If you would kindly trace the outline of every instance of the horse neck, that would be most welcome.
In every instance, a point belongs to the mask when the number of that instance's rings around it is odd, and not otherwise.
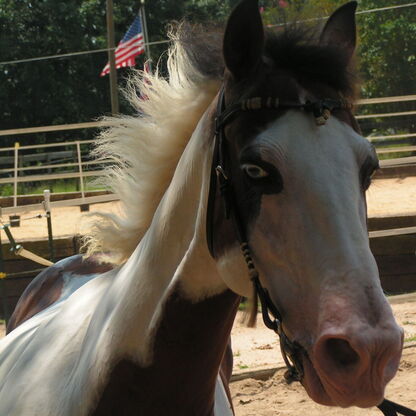
[[[219,275],[214,261],[208,253],[205,234],[206,204],[210,181],[210,174],[213,142],[208,126],[208,116],[204,116],[192,136],[180,160],[171,183],[162,199],[146,234],[132,255],[116,276],[111,295],[113,299],[119,299],[118,310],[113,313],[114,318],[113,327],[123,344],[118,350],[135,357],[138,362],[145,364],[152,362],[154,338],[160,326],[166,323],[168,301],[175,297],[190,305],[196,306],[193,313],[196,318],[197,306],[209,298],[226,292],[227,288]],[[220,308],[225,317],[231,311],[231,324],[235,314],[235,302],[231,301]],[[175,323],[169,317],[169,324],[174,328],[186,323],[184,317],[178,317]],[[213,333],[221,329],[221,318],[216,327],[212,329]],[[206,308],[201,308],[202,314],[207,313]],[[228,324],[227,337],[231,328]],[[214,301],[211,308],[216,308]]]

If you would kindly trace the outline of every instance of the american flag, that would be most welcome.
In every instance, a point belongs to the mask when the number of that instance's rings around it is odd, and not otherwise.
[[[120,42],[115,51],[116,68],[124,67],[129,66],[135,66],[135,57],[141,54],[145,51],[144,39],[142,29],[141,21],[139,16],[137,16],[123,38]],[[108,62],[107,64],[101,72],[100,76],[106,76],[110,71],[110,67]]]

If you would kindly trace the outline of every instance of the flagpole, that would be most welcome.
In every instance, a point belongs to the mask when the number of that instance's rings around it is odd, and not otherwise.
[[[145,45],[145,50],[146,58],[149,62],[149,69],[152,70],[152,61],[150,51],[148,34],[147,23],[145,8],[145,0],[140,0],[140,16],[143,28],[143,33]]]
[[[119,104],[118,95],[117,76],[115,58],[115,44],[114,31],[113,8],[113,0],[107,0],[107,38],[109,61],[110,70],[109,74],[110,84],[111,106],[113,116],[119,112]]]

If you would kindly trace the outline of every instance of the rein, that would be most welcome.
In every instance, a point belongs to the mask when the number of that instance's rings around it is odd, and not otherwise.
[[[318,126],[324,125],[329,118],[332,111],[342,109],[351,109],[352,105],[344,100],[323,99],[312,102],[308,101],[304,104],[296,102],[282,101],[275,97],[256,97],[250,98],[225,108],[225,90],[224,85],[219,93],[215,121],[215,142],[211,173],[211,181],[208,199],[207,226],[207,242],[210,253],[214,257],[214,248],[213,221],[215,198],[218,184],[224,207],[225,217],[232,220],[243,256],[247,265],[249,277],[253,285],[255,295],[260,299],[263,320],[266,327],[272,330],[279,336],[281,352],[287,368],[284,377],[288,384],[303,380],[304,372],[301,356],[302,353],[307,354],[304,348],[298,343],[289,339],[285,333],[282,324],[282,317],[278,309],[271,299],[267,290],[261,286],[258,272],[253,261],[245,228],[240,215],[233,190],[230,174],[227,170],[227,163],[228,155],[224,127],[233,120],[235,116],[243,112],[266,110],[276,110],[297,109],[312,113]],[[399,413],[405,416],[416,416],[416,412],[385,399],[378,407],[385,416],[395,416]]]

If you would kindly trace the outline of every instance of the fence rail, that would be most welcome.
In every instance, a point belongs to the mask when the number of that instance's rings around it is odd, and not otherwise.
[[[13,152],[12,156],[1,157],[4,163],[8,162],[14,167],[4,168],[0,170],[1,175],[13,174],[8,177],[4,177],[0,178],[0,184],[13,184],[13,207],[17,208],[18,184],[62,179],[77,179],[82,198],[85,198],[85,179],[89,177],[96,177],[104,174],[103,169],[87,170],[86,168],[101,166],[107,161],[86,161],[82,159],[82,155],[81,146],[90,145],[95,141],[87,140],[85,141],[77,141],[21,146],[17,143],[12,147],[0,148],[0,153]],[[58,157],[65,156],[64,159],[70,157],[75,158],[75,162],[53,163],[49,163],[45,165],[25,166],[19,166],[25,162],[33,162],[40,161],[44,156],[39,158],[39,154],[33,154],[25,155],[21,153],[28,150],[49,149],[63,147],[67,148],[72,146],[75,148],[69,152],[57,151]],[[60,169],[67,169],[70,168],[78,168],[74,172],[61,172],[25,175],[20,174],[32,171]],[[44,153],[46,159],[56,159],[53,152]]]
[[[29,176],[9,178],[0,178],[0,184],[15,183],[23,183],[30,182],[43,181],[63,179],[78,179],[82,182],[85,177],[91,177],[100,176],[104,174],[105,170],[98,170],[96,171],[90,171],[72,172],[51,174],[29,175]],[[86,191],[81,191],[82,194]]]
[[[21,172],[35,170],[46,170],[56,168],[75,167],[79,165],[78,163],[63,163],[59,164],[42,165],[38,166],[20,167],[19,166],[18,171]],[[109,162],[108,160],[105,160],[101,161],[90,161],[82,162],[81,165],[84,166],[89,166],[100,165],[103,163]],[[3,173],[14,172],[14,169],[10,168],[8,169],[0,169],[0,173]]]
[[[119,196],[116,194],[105,194],[107,195],[91,196],[92,197],[77,198],[66,200],[56,201],[50,202],[51,209],[53,208],[77,206],[87,204],[93,204],[116,201],[119,200]],[[43,203],[38,203],[36,204],[30,204],[21,206],[4,208],[0,208],[0,215],[24,214],[29,212],[41,210],[43,209]]]

